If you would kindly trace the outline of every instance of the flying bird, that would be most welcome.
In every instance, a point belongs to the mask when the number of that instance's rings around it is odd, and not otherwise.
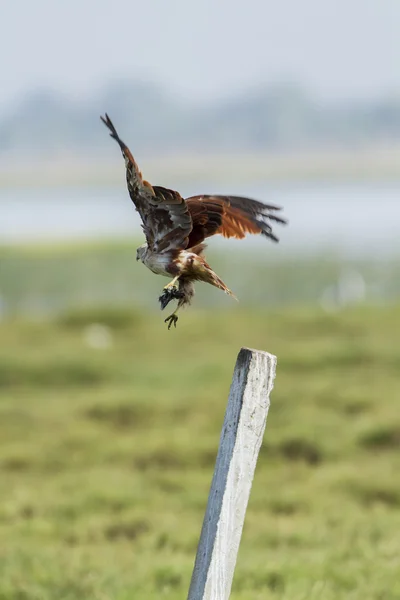
[[[159,300],[163,310],[173,298],[178,301],[175,311],[165,319],[169,328],[178,321],[177,311],[182,307],[190,304],[195,292],[194,281],[203,281],[220,289],[230,296],[236,297],[205,260],[204,254],[206,238],[219,234],[227,238],[232,237],[242,239],[247,233],[264,235],[273,241],[278,242],[270,224],[271,220],[284,225],[286,221],[277,214],[281,208],[244,197],[217,195],[197,195],[185,199],[176,191],[159,186],[154,186],[144,180],[132,153],[119,136],[109,116],[106,114],[100,118],[110,131],[110,135],[119,145],[125,162],[127,186],[130,197],[141,218],[146,242],[137,249],[137,259],[156,274],[172,277],[172,281],[165,286]]]

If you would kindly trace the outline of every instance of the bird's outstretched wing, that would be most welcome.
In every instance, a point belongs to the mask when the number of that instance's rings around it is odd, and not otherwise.
[[[141,217],[148,246],[155,252],[161,252],[172,249],[187,247],[189,236],[192,229],[192,219],[185,201],[178,192],[158,186],[153,186],[144,180],[130,150],[120,138],[109,116],[106,114],[100,118],[110,131],[110,136],[119,144],[125,161],[127,185],[130,197]]]
[[[228,238],[233,237],[240,239],[244,238],[247,233],[265,235],[277,243],[278,239],[273,232],[270,221],[286,224],[286,220],[276,214],[281,208],[276,206],[264,204],[258,201],[243,197],[232,196],[206,195],[192,196],[186,199],[187,205],[193,221],[193,228],[189,237],[188,248],[192,247],[200,243],[206,238],[218,234]]]

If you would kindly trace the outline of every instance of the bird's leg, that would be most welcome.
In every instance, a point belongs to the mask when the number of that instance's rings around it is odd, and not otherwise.
[[[178,316],[176,314],[180,306],[179,307],[179,303],[178,306],[175,311],[164,320],[165,323],[168,323],[168,329],[169,331],[172,325],[173,324],[176,329],[176,324],[178,320]]]
[[[185,276],[182,276],[179,281],[179,288],[178,292],[180,295],[175,311],[164,320],[168,325],[168,331],[171,327],[173,323],[175,328],[178,320],[177,312],[181,308],[190,305],[195,293],[193,281],[189,278],[185,278]]]
[[[183,295],[176,284],[180,276],[176,276],[174,279],[163,288],[163,291],[159,299],[161,306],[161,310],[164,310],[171,300],[178,299],[176,300],[182,299]]]
[[[172,281],[167,284],[167,285],[162,289],[167,290],[171,288],[177,287],[176,284],[176,283],[179,278],[179,274],[178,276],[174,277]]]

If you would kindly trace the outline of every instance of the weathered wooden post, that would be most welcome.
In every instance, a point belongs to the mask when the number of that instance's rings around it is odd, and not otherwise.
[[[234,371],[226,413],[222,430],[216,464],[198,548],[188,596],[188,600],[225,600],[229,599],[241,535],[256,464],[264,433],[269,406],[269,398],[274,382],[277,358],[265,352],[242,348],[238,356]]]

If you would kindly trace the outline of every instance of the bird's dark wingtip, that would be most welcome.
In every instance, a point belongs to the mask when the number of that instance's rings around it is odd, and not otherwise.
[[[276,243],[279,243],[279,238],[273,234],[272,233],[262,232],[262,235],[264,235],[270,239],[272,239],[270,240]]]
[[[274,221],[282,225],[286,225],[288,224],[288,220],[284,218],[277,217],[273,215],[271,215],[270,214],[269,219]]]
[[[271,227],[267,224],[263,222],[259,223],[261,222],[258,223],[261,228],[261,235],[262,235],[268,238],[272,241],[276,243],[280,242],[279,241],[279,238],[274,234]]]
[[[109,116],[108,113],[105,113],[104,118],[101,114],[100,118],[102,121],[111,132],[111,134],[113,137],[118,138],[118,135],[114,125]]]
[[[106,112],[105,115],[100,115],[100,118],[103,123],[108,127],[109,127],[110,120],[108,115]]]
[[[119,137],[115,127],[108,114],[107,112],[104,116],[100,115],[101,120],[108,129],[110,133],[110,137],[114,139],[119,145],[122,151],[126,150],[126,146]]]

